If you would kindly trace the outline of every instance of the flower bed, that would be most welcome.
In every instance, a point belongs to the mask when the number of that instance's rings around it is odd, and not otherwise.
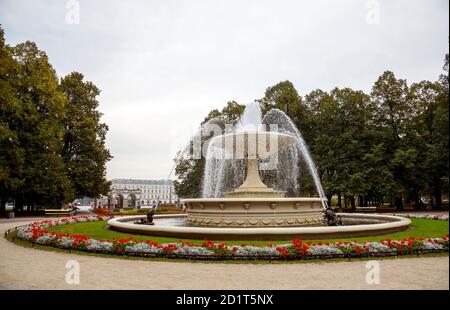
[[[109,210],[105,208],[93,208],[92,211],[97,214],[102,215],[109,216]]]
[[[135,256],[201,259],[264,259],[272,260],[279,259],[303,259],[372,257],[427,253],[448,252],[449,248],[448,235],[441,238],[409,238],[401,240],[394,240],[388,239],[378,242],[337,242],[328,243],[294,240],[290,244],[257,246],[243,244],[238,246],[204,240],[199,246],[186,242],[159,244],[150,240],[144,241],[138,241],[131,238],[126,239],[98,240],[86,236],[74,234],[63,234],[47,231],[49,227],[75,223],[106,220],[111,217],[97,216],[82,216],[45,220],[18,227],[16,237],[32,243],[65,249],[107,254]]]

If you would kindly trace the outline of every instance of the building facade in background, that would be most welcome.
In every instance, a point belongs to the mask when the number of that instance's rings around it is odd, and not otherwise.
[[[174,185],[172,180],[152,180],[130,179],[113,179],[112,181],[110,195],[114,200],[115,198],[117,207],[137,207],[137,206],[153,204],[159,201],[164,204],[173,204],[177,203],[178,199],[174,189]]]

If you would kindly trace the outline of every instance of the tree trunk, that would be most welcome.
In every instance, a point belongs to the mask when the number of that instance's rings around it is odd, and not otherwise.
[[[345,193],[344,198],[344,207],[346,210],[348,206],[347,201],[347,196]]]
[[[442,193],[440,181],[439,179],[435,179],[434,190],[434,199],[435,203],[434,206],[434,210],[442,210]]]
[[[6,214],[6,201],[5,199],[1,199],[0,202],[0,217],[5,216]]]
[[[362,195],[358,195],[358,206],[361,207],[363,206],[363,196]]]
[[[20,195],[16,197],[15,198],[14,211],[23,211],[24,202],[22,197]]]
[[[421,209],[421,206],[418,192],[415,190],[413,194],[414,204],[414,209],[417,211]]]
[[[337,205],[340,210],[342,207],[341,198],[341,194],[339,191],[338,196],[338,201]]]
[[[403,202],[402,197],[396,197],[395,200],[395,206],[397,211],[403,211]]]
[[[350,197],[351,210],[352,209],[354,212],[356,209],[355,198],[352,194]]]

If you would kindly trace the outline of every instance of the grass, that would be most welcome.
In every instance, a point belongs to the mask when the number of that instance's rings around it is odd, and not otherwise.
[[[91,222],[71,224],[49,228],[49,231],[53,231],[59,233],[77,234],[89,236],[95,239],[108,240],[115,238],[133,238],[137,240],[151,240],[160,243],[175,243],[180,241],[186,241],[195,244],[199,244],[203,240],[193,239],[183,239],[163,237],[141,235],[117,232],[109,229],[105,221],[99,221],[95,222]],[[370,241],[377,241],[389,238],[394,239],[402,239],[410,237],[422,237],[426,238],[433,237],[443,237],[449,233],[448,221],[421,219],[411,219],[412,223],[410,229],[402,232],[391,234],[374,236],[351,238],[328,239],[318,240],[314,240],[314,242],[353,241],[359,242]],[[236,244],[262,245],[271,244],[280,244],[287,243],[290,241],[250,241],[246,240],[234,241],[229,241],[213,240],[217,242],[224,242],[231,245]]]

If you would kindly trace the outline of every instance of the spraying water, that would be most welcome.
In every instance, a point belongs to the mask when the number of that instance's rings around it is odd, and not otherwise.
[[[237,122],[235,126],[235,132],[253,131],[257,131],[261,125],[262,121],[262,114],[260,104],[256,102],[251,102],[253,103],[247,104],[245,109],[241,117]]]
[[[295,145],[297,150],[305,161],[307,166],[315,185],[320,198],[326,199],[324,191],[322,186],[320,180],[317,169],[311,156],[307,146],[301,133],[296,127],[292,121],[285,113],[278,109],[271,109],[265,116],[263,122],[267,124],[271,123],[273,124],[277,124],[280,131],[293,135],[296,139]],[[296,162],[292,162],[296,167],[298,166]]]
[[[259,103],[254,102],[247,105],[241,117],[232,128],[232,132],[256,131],[264,125],[278,125],[278,132],[289,134],[295,138],[295,143],[285,149],[279,151],[277,165],[276,169],[262,171],[262,176],[265,182],[276,190],[286,191],[288,196],[293,195],[295,190],[298,189],[298,181],[299,171],[298,164],[299,156],[304,159],[310,174],[313,179],[319,197],[322,198],[324,208],[326,208],[326,199],[317,170],[309,152],[305,142],[301,134],[292,121],[285,113],[278,109],[271,109],[263,118]],[[238,187],[243,183],[246,173],[246,166],[244,160],[240,159],[230,159],[225,156],[224,151],[209,144],[207,151],[207,155],[204,172],[202,194],[202,198],[218,198],[223,197],[224,193],[232,190]]]

